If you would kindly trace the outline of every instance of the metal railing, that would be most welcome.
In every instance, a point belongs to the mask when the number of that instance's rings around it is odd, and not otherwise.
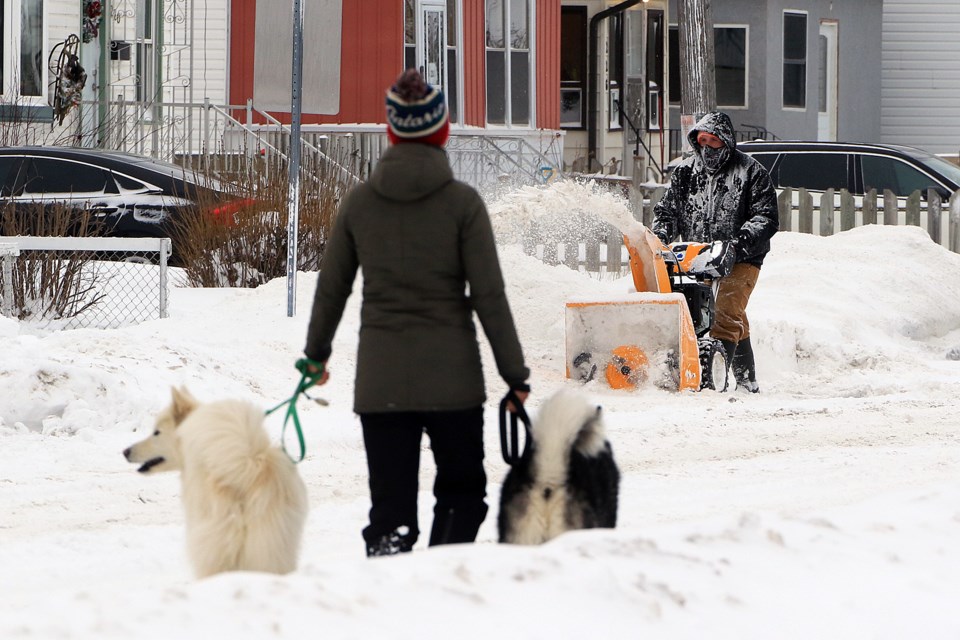
[[[168,289],[169,281],[167,261],[171,250],[171,241],[165,238],[32,237],[23,236],[0,236],[0,297],[2,314],[40,330],[87,328],[114,328],[168,316]]]

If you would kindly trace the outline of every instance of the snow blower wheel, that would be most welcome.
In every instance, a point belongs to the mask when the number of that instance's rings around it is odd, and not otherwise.
[[[635,389],[645,382],[648,376],[648,370],[649,360],[643,350],[633,345],[623,345],[614,349],[611,359],[607,366],[605,376],[610,387],[614,389]]]
[[[723,392],[728,390],[729,378],[729,365],[726,358],[726,353],[722,343],[718,340],[710,338],[702,338],[699,342],[699,353],[701,368],[701,390],[708,389]]]

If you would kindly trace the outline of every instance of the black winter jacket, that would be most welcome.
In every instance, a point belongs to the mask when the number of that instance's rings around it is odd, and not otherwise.
[[[760,266],[770,249],[770,239],[780,227],[776,193],[766,169],[753,158],[737,150],[732,124],[728,116],[720,112],[712,112],[703,117],[687,135],[695,151],[678,166],[672,175],[670,187],[661,201],[655,206],[652,230],[666,245],[679,237],[688,242],[712,242],[718,240],[738,240],[737,261]],[[729,158],[716,172],[709,171],[703,161],[701,150],[695,139],[701,130],[719,136],[729,150]]]

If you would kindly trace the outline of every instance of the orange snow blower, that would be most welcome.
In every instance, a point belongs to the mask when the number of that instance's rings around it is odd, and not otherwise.
[[[734,259],[734,249],[727,242],[703,243],[675,243],[667,247],[644,225],[637,223],[623,233],[628,252],[635,292],[605,299],[571,300],[566,304],[566,376],[586,382],[595,379],[600,368],[607,384],[614,389],[636,389],[651,381],[658,387],[685,390],[712,389],[725,392],[728,385],[728,365],[722,344],[708,335],[714,316],[714,296],[717,279],[729,273]]]

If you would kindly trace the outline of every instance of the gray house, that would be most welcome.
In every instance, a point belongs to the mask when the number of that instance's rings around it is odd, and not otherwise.
[[[830,140],[873,142],[881,141],[881,35],[883,31],[883,0],[714,0],[711,4],[714,26],[715,60],[718,108],[730,114],[736,128],[744,138],[766,133],[781,139]],[[670,2],[669,61],[670,128],[680,129],[679,45],[676,0]],[[960,16],[960,1],[939,0],[956,5],[954,13]]]
[[[881,142],[903,144],[922,148],[930,152],[956,156],[960,150],[960,40],[960,1],[951,0],[884,0],[882,61]]]

